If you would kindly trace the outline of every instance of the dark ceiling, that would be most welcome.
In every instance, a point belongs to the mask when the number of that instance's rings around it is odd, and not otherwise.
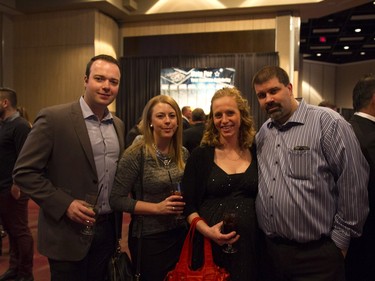
[[[319,18],[310,19],[306,22],[301,22],[300,47],[300,53],[304,55],[304,59],[339,64],[375,59],[375,0],[368,3],[340,12]],[[356,32],[355,29],[360,29],[360,32]]]

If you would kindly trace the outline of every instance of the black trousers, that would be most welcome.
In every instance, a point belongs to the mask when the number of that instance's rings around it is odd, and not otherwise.
[[[299,243],[288,240],[278,238],[274,239],[270,238],[265,238],[265,253],[263,266],[264,266],[262,275],[264,280],[281,281],[345,281],[344,257],[339,249],[329,237],[324,237],[319,240],[305,243]]]
[[[186,227],[181,227],[172,230],[151,235],[143,236],[142,239],[141,256],[138,255],[138,240],[136,237],[132,237],[130,230],[129,233],[128,242],[134,266],[136,266],[137,257],[141,259],[140,263],[141,267],[140,272],[142,281],[163,281],[168,272],[174,268],[179,258],[181,251],[187,232]]]
[[[95,225],[95,230],[92,243],[88,253],[84,259],[80,261],[61,261],[49,259],[50,270],[51,274],[51,281],[104,281],[106,277],[109,260],[114,252],[116,239],[115,238],[115,225],[114,214],[103,219],[98,219]]]

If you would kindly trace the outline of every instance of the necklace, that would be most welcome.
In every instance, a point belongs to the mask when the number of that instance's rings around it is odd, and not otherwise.
[[[154,147],[155,151],[157,157],[163,164],[165,168],[168,168],[170,163],[172,159],[169,157],[165,155],[159,150],[155,144],[153,144],[153,149]]]

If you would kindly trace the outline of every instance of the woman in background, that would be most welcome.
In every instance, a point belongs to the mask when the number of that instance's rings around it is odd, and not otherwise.
[[[165,95],[160,95],[151,99],[146,105],[143,111],[140,127],[143,136],[133,143],[124,153],[119,163],[110,199],[111,207],[116,210],[131,213],[132,219],[129,229],[128,243],[134,266],[140,258],[141,268],[141,281],[162,281],[168,272],[174,268],[178,260],[186,232],[186,225],[177,220],[177,216],[182,214],[185,204],[181,195],[171,195],[171,188],[181,181],[188,153],[186,149],[182,147],[182,114],[175,100]],[[139,230],[142,223],[141,237],[142,241],[141,254],[137,250],[138,240],[137,235]],[[141,193],[141,187],[143,191],[143,197]],[[138,221],[139,216],[143,216]]]
[[[257,280],[258,276],[258,231],[255,210],[255,198],[257,193],[258,181],[257,166],[254,145],[255,130],[247,101],[236,88],[223,88],[215,93],[211,101],[211,110],[209,115],[206,129],[200,146],[193,151],[187,163],[182,183],[183,191],[186,204],[184,213],[189,223],[197,216],[203,217],[205,221],[198,221],[197,228],[200,233],[212,240],[213,255],[215,263],[229,271],[231,280],[237,281],[250,280]],[[238,216],[237,230],[226,234],[222,234],[223,216],[226,211],[234,211]],[[231,254],[223,252],[223,247],[227,244],[232,244],[238,251]],[[198,268],[202,257],[195,257],[194,266]]]

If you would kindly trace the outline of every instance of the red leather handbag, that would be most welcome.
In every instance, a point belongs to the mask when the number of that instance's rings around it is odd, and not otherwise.
[[[225,269],[221,268],[214,263],[212,253],[211,243],[208,238],[204,237],[204,263],[202,267],[196,270],[191,270],[191,265],[193,245],[193,240],[194,234],[196,227],[198,221],[203,219],[199,217],[195,217],[192,222],[188,233],[183,246],[178,263],[176,265],[175,269],[169,272],[164,280],[167,281],[230,281],[229,274]]]

